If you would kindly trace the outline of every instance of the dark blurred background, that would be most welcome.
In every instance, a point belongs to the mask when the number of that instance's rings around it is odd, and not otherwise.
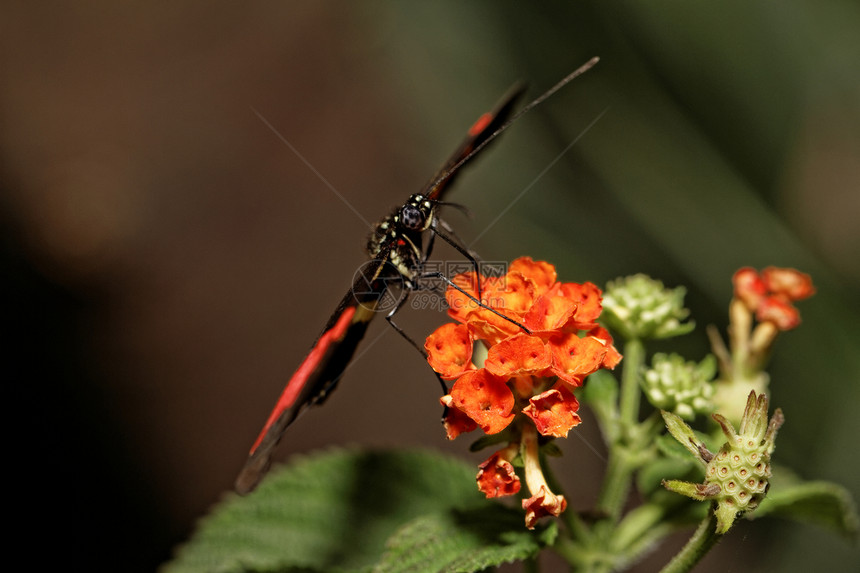
[[[598,282],[641,271],[689,290],[687,301],[700,327],[679,345],[691,360],[707,353],[703,325],[725,326],[731,274],[739,266],[791,265],[812,274],[820,292],[800,306],[805,324],[780,339],[771,367],[773,403],[786,411],[775,459],[809,478],[836,480],[860,495],[857,452],[860,330],[860,5],[855,1],[726,1],[713,6],[674,0],[648,7],[632,2],[302,2],[42,3],[4,2],[0,11],[0,216],[2,220],[3,380],[7,391],[7,494],[17,535],[43,548],[31,556],[33,566],[83,564],[93,570],[152,571],[231,484],[282,385],[304,355],[364,258],[365,220],[374,221],[425,183],[475,119],[517,79],[528,80],[534,96],[595,54],[600,65],[519,122],[460,180],[451,198],[470,207],[472,220],[453,210],[447,218],[486,260],[508,260],[524,254],[556,262],[563,280]],[[467,441],[446,444],[439,426],[438,386],[416,354],[381,321],[369,333],[364,353],[325,408],[309,412],[291,429],[280,456],[341,444],[431,447],[466,456]],[[707,571],[762,571],[857,571],[858,550],[822,529],[770,520],[743,524],[701,565]],[[557,468],[576,509],[592,504],[603,462],[599,436],[588,416],[582,430],[563,445],[567,456]],[[444,320],[436,312],[404,312],[399,322],[418,339]],[[665,562],[666,553],[653,556],[638,571],[655,570]],[[309,166],[258,117],[255,110],[305,159]],[[668,543],[668,555],[685,541],[685,533]]]

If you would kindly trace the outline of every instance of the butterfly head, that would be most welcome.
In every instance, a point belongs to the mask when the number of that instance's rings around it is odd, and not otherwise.
[[[420,194],[414,194],[409,199],[400,209],[398,214],[396,215],[395,220],[401,227],[407,230],[420,232],[426,230],[432,222],[436,204],[436,202],[430,200]]]

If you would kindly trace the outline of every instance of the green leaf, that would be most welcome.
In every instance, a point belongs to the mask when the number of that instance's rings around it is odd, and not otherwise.
[[[163,573],[223,573],[301,569],[309,571],[368,571],[379,559],[385,549],[385,542],[399,527],[418,516],[449,512],[453,509],[465,512],[495,506],[478,493],[475,483],[475,468],[454,459],[427,452],[366,452],[337,450],[299,458],[271,473],[255,492],[245,498],[230,493],[200,524],[192,539],[178,551],[177,558],[162,569]],[[521,515],[519,528],[524,528]]]
[[[688,460],[692,459],[689,454],[689,450],[670,434],[664,434],[657,437],[655,441],[658,450],[667,457],[684,459]],[[709,451],[718,452],[725,442],[725,438],[721,433],[718,438],[695,430],[692,432],[699,442],[705,445]],[[698,453],[696,457],[698,460]]]
[[[699,450],[699,446],[702,442],[691,428],[678,416],[670,412],[661,411],[661,414],[671,435],[687,450],[697,459],[701,461],[701,455]]]
[[[465,511],[452,510],[445,513],[430,514],[419,517],[404,526],[389,540],[389,550],[375,569],[374,573],[402,573],[471,572],[534,556],[545,546],[552,544],[557,534],[557,522],[549,522],[546,527],[532,531],[525,529],[521,512],[499,505],[488,505],[487,507]]]
[[[823,481],[803,481],[786,468],[774,467],[768,494],[756,510],[748,515],[751,520],[770,515],[775,515],[803,522],[817,524],[834,530],[847,537],[856,539],[860,530],[860,524],[855,503],[849,491],[840,485]]]

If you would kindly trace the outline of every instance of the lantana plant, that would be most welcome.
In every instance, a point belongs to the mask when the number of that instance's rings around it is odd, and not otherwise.
[[[741,269],[733,276],[734,296],[729,304],[728,345],[714,326],[708,329],[713,354],[691,360],[677,353],[648,351],[650,343],[691,334],[695,326],[684,306],[684,287],[670,288],[642,274],[611,281],[604,290],[592,283],[559,282],[554,265],[522,257],[512,262],[503,276],[480,277],[471,272],[455,277],[445,294],[451,321],[437,328],[425,342],[429,365],[445,383],[443,430],[450,441],[468,434],[479,435],[471,450],[494,448],[476,467],[432,453],[339,451],[297,461],[272,474],[252,496],[227,498],[164,571],[480,571],[511,561],[526,561],[536,571],[540,552],[551,549],[574,570],[592,572],[622,571],[638,562],[670,534],[685,529],[693,532],[686,545],[661,569],[666,572],[690,571],[741,520],[776,514],[830,525],[856,538],[859,520],[847,489],[825,482],[804,482],[778,463],[778,429],[792,420],[778,408],[771,409],[772,387],[766,368],[776,339],[801,323],[795,303],[815,293],[810,276],[789,268]],[[547,457],[561,455],[566,437],[582,428],[581,407],[589,407],[606,443],[608,459],[599,495],[589,507],[573,507],[562,487],[576,487],[580,475],[553,475]]]
[[[517,494],[521,484],[511,462],[521,460],[531,497],[522,501],[527,528],[534,529],[537,519],[545,515],[559,516],[568,506],[564,496],[553,493],[543,473],[539,452],[539,439],[563,438],[582,421],[578,415],[579,403],[573,392],[588,376],[601,369],[614,369],[621,359],[607,330],[596,322],[601,310],[601,291],[595,284],[558,283],[554,266],[523,257],[513,262],[506,276],[477,280],[473,273],[458,277],[467,288],[448,288],[447,295],[449,313],[458,323],[445,324],[428,337],[425,347],[431,367],[445,379],[457,380],[441,401],[446,407],[445,425],[449,440],[479,427],[488,436],[496,436],[507,444],[481,464],[477,479],[479,489],[489,498]],[[472,360],[475,342],[481,342],[486,353],[483,366],[477,369]],[[503,312],[507,320],[492,312],[490,308]],[[479,293],[485,308],[476,304]]]

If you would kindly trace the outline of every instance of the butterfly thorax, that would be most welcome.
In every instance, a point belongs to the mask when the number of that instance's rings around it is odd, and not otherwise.
[[[436,203],[419,194],[415,194],[402,206],[397,208],[376,224],[367,244],[368,255],[373,259],[387,255],[388,262],[395,266],[400,274],[410,280],[423,262],[422,233],[432,225]]]

